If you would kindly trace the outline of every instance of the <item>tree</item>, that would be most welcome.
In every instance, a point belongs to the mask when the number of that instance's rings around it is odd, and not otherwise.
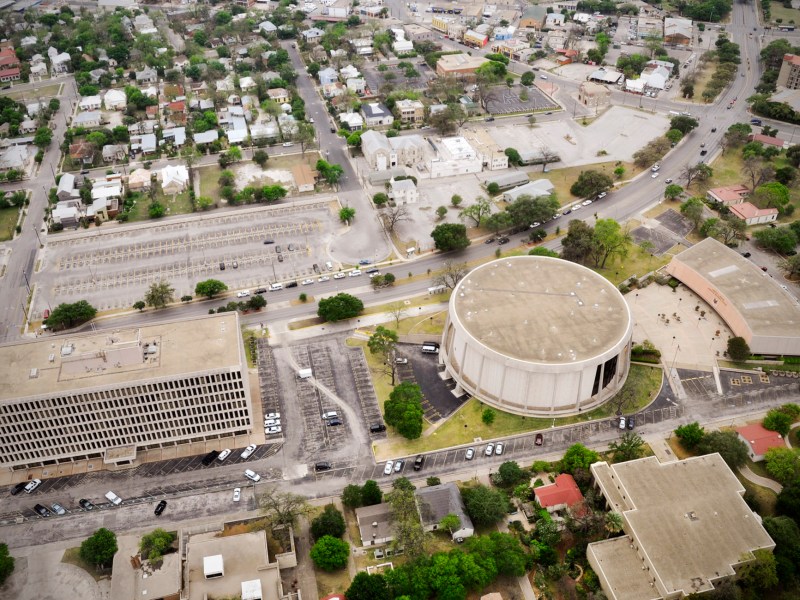
[[[220,281],[213,279],[202,281],[197,283],[195,289],[195,295],[200,296],[204,296],[209,299],[228,289],[227,285]]]
[[[42,149],[47,148],[50,144],[52,140],[52,130],[48,127],[41,127],[36,130],[34,137],[33,144]]]
[[[504,518],[507,512],[508,506],[508,501],[504,494],[498,490],[494,490],[484,485],[479,485],[463,490],[462,495],[467,513],[475,524],[481,526],[487,526],[495,524]]]
[[[318,305],[318,316],[329,322],[334,322],[352,318],[360,314],[364,307],[363,302],[358,298],[346,293],[340,293],[332,297],[321,299]]]
[[[689,450],[696,448],[703,438],[705,434],[705,430],[696,421],[685,425],[683,425],[677,428],[674,432],[684,447]]]
[[[778,227],[776,228],[767,228],[755,231],[754,236],[759,245],[767,249],[773,250],[781,254],[788,254],[796,247],[798,240],[797,235],[788,227]]]
[[[594,235],[594,229],[582,220],[574,220],[569,223],[568,231],[562,240],[562,251],[561,258],[577,263],[583,264],[594,254],[596,241]]]
[[[590,170],[580,172],[577,180],[573,183],[570,189],[571,194],[578,197],[593,198],[599,194],[606,191],[612,187],[613,183],[612,179],[607,175],[599,171]]]
[[[691,117],[681,115],[673,117],[670,121],[670,129],[674,129],[679,131],[683,134],[686,135],[699,125],[699,122],[695,119]]]
[[[521,469],[516,461],[507,461],[502,463],[498,469],[498,474],[504,486],[513,486],[527,477],[527,473]]]
[[[332,571],[344,568],[347,564],[349,558],[350,548],[349,544],[345,541],[329,535],[320,538],[311,549],[310,554],[312,560],[317,567],[326,571]]]
[[[308,146],[312,144],[316,139],[316,133],[314,125],[309,123],[301,122],[298,123],[297,132],[294,138],[301,146],[301,156],[303,156]],[[338,178],[337,176],[336,181],[330,181],[327,176],[325,178],[331,183],[338,183]],[[331,165],[340,168],[338,165]]]
[[[697,448],[699,454],[708,454],[719,452],[723,459],[731,469],[735,470],[746,462],[748,455],[747,447],[744,442],[740,440],[736,432],[728,430],[729,431],[715,431],[707,433],[705,435],[698,445]]]
[[[727,347],[727,353],[731,360],[738,361],[744,361],[750,358],[751,352],[747,343],[743,338],[739,336],[728,338]]]
[[[780,513],[792,518],[796,521],[800,520],[800,479],[795,479],[784,486],[782,490],[778,495],[776,507]]]
[[[378,192],[373,197],[373,201],[376,206],[380,208],[384,205],[388,203],[389,199],[387,194],[383,192]]]
[[[800,449],[781,447],[774,447],[767,450],[765,456],[765,467],[770,475],[783,484],[787,484],[800,478]]]
[[[481,197],[477,197],[475,203],[461,210],[460,215],[461,218],[469,218],[473,220],[476,227],[480,227],[485,218],[488,217],[491,212],[491,203],[487,198]]]
[[[439,206],[436,210],[437,218],[440,220],[444,218],[447,214],[448,210],[446,206]],[[499,213],[497,214],[501,214],[503,213]]]
[[[764,161],[760,156],[749,155],[744,158],[742,165],[742,174],[746,176],[750,181],[752,190],[754,190],[763,183],[771,180],[774,176],[774,170],[772,166]]]
[[[100,528],[91,536],[82,542],[79,551],[80,557],[89,564],[105,566],[109,565],[118,549],[116,535],[111,531],[105,528]]]
[[[322,513],[311,521],[310,529],[313,539],[318,540],[326,535],[338,538],[341,538],[346,530],[346,526],[344,518],[341,512],[332,504],[328,504],[324,508]]]
[[[507,206],[507,210],[514,224],[521,227],[529,227],[535,223],[543,223],[552,219],[554,215],[558,212],[560,206],[555,196],[551,195],[534,197],[526,194],[519,196],[516,200]]]
[[[364,571],[359,571],[353,579],[350,586],[345,593],[346,600],[390,600],[390,593],[384,576],[380,574],[370,574]]]
[[[463,199],[460,195],[456,194],[455,194],[451,196],[451,204],[453,207],[457,207],[462,203]]]
[[[553,258],[560,258],[559,253],[543,246],[537,246],[529,251],[527,255],[538,256],[543,256]]]
[[[340,209],[339,214],[340,221],[344,223],[348,223],[353,220],[356,212],[355,208],[347,206]]]
[[[685,165],[681,170],[680,176],[686,179],[686,188],[690,187],[693,181],[697,180],[700,181],[704,181],[711,177],[713,173],[712,168],[701,162],[694,165]]]
[[[267,488],[258,498],[259,506],[262,512],[270,522],[271,526],[286,525],[294,526],[298,518],[309,513],[310,509],[305,497],[289,492],[280,492],[275,488]]]
[[[443,262],[442,269],[433,279],[434,286],[444,286],[446,289],[453,290],[458,283],[468,272],[468,268],[466,263],[459,263],[450,260]]]
[[[416,439],[420,437],[422,430],[424,412],[422,408],[422,393],[419,385],[409,382],[402,382],[393,389],[384,405],[384,419],[387,424],[396,428],[399,433],[408,439]]]
[[[694,224],[696,229],[702,221],[705,205],[700,198],[693,197],[688,199],[681,204],[680,208],[680,212]]]
[[[421,524],[414,492],[414,487],[404,476],[393,482],[391,491],[386,494],[386,502],[390,505],[394,527],[395,538],[392,545],[395,550],[402,548],[412,559],[425,554],[429,536],[424,531]]]
[[[265,151],[260,149],[255,151],[253,155],[253,159],[260,167],[264,168],[269,158],[268,153]]]
[[[379,504],[383,501],[383,493],[375,480],[367,480],[361,489],[361,504],[364,506],[369,506]]]
[[[154,201],[149,205],[148,210],[148,216],[153,219],[161,218],[165,215],[166,211],[165,207],[159,202]]]
[[[440,477],[432,476],[427,478],[426,479],[426,485],[430,487],[433,486],[440,485],[441,483]]]
[[[741,565],[738,571],[740,581],[748,588],[759,590],[767,590],[778,585],[779,582],[777,574],[776,561],[775,557],[771,551],[760,549],[753,552],[755,559]]]
[[[144,301],[140,300],[136,302],[131,306],[135,309],[139,310],[141,312],[146,307],[146,303]]]
[[[176,535],[161,528],[158,528],[148,534],[141,537],[139,544],[139,553],[152,562],[158,561],[169,549],[176,538]]]
[[[777,432],[782,436],[786,436],[788,435],[794,420],[789,414],[779,409],[770,409],[767,413],[762,422],[763,427],[768,430]]]
[[[396,332],[378,325],[375,331],[368,341],[367,344],[371,354],[378,356],[385,371],[391,378],[391,385],[395,386],[396,369],[395,352],[398,336]]]
[[[469,246],[471,242],[467,236],[466,227],[462,224],[441,223],[431,233],[436,249],[445,252],[449,251],[462,250]]]
[[[53,310],[48,318],[44,320],[48,327],[52,330],[57,330],[69,328],[83,323],[90,320],[96,316],[97,310],[84,299],[74,303],[64,303],[60,304]]]
[[[4,583],[13,572],[15,567],[15,561],[14,557],[10,555],[8,547],[6,543],[0,543],[0,586]]]
[[[561,461],[561,471],[568,473],[573,473],[577,469],[581,469],[588,470],[591,465],[599,460],[599,455],[594,451],[589,449],[580,443],[576,443],[568,448]]]
[[[665,187],[664,195],[665,199],[670,200],[674,200],[681,196],[684,192],[683,188],[679,185],[675,184],[670,184]]]
[[[608,533],[612,535],[618,533],[623,530],[623,520],[621,514],[614,511],[612,511],[605,514],[604,521],[604,528]]]
[[[763,519],[763,526],[776,544],[774,551],[777,562],[777,571],[780,581],[788,581],[794,578],[800,561],[800,528],[795,521],[788,517],[781,516],[777,517],[767,517]]]
[[[520,81],[521,85],[528,87],[532,85],[535,79],[535,74],[531,71],[525,71],[521,76]]]
[[[616,463],[634,460],[641,457],[643,451],[644,441],[639,435],[627,430],[618,441],[612,441],[609,445],[609,449],[614,453],[614,462]]]
[[[490,426],[494,423],[496,416],[496,412],[492,409],[487,407],[482,411],[481,420],[485,425]]]
[[[267,301],[263,296],[259,294],[255,294],[247,301],[246,306],[248,310],[258,311],[263,308],[267,305]]]
[[[345,172],[339,164],[331,164],[324,160],[321,159],[316,162],[316,169],[325,181],[332,185],[338,184],[339,181]]]
[[[747,141],[747,137],[752,131],[751,125],[744,123],[737,123],[730,126],[722,138],[721,145],[723,148],[723,155],[725,150],[730,147],[738,147],[743,145]]]
[[[354,509],[362,506],[362,487],[355,484],[349,484],[343,490],[341,498],[344,506]]]
[[[390,233],[394,231],[397,224],[401,222],[410,221],[411,217],[408,208],[404,203],[400,205],[392,206],[386,205],[380,213],[384,226]]]
[[[163,308],[168,304],[174,301],[174,295],[175,289],[167,282],[162,280],[162,281],[152,283],[145,295],[144,299],[147,304],[157,309]]]
[[[439,523],[439,527],[451,533],[451,534],[456,531],[461,527],[461,523],[460,518],[455,514],[451,513],[446,515],[441,519]]]
[[[467,539],[465,543],[467,551],[484,561],[490,560],[494,562],[498,575],[519,577],[525,574],[526,570],[531,566],[529,562],[530,557],[525,551],[518,538],[511,534],[494,531],[487,536],[474,536]]]
[[[772,181],[761,185],[755,189],[753,195],[754,203],[760,208],[777,208],[782,215],[786,206],[790,200],[789,189],[784,185],[776,181]]]
[[[604,268],[609,257],[625,257],[632,242],[632,238],[627,230],[623,230],[617,221],[613,219],[598,219],[595,224],[594,229],[594,243],[593,247],[595,259],[595,267]]]

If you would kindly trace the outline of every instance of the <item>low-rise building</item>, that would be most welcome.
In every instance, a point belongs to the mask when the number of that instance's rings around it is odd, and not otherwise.
[[[94,154],[95,150],[93,144],[85,141],[80,141],[69,145],[69,155],[71,160],[76,161],[80,161],[81,164],[88,165],[93,162]]]
[[[60,177],[57,188],[56,195],[59,201],[65,201],[78,198],[81,196],[75,186],[75,176],[70,173],[63,173]]]
[[[135,191],[147,190],[151,188],[152,175],[150,171],[143,168],[133,170],[128,177],[127,185],[130,190]]]
[[[21,78],[21,69],[18,67],[12,67],[8,68],[0,68],[0,82],[7,83],[20,80]]]
[[[380,503],[380,504],[357,508],[355,513],[360,534],[362,546],[369,546],[386,544],[394,540],[394,536],[391,518],[391,506],[387,503]]]
[[[365,92],[367,87],[367,83],[365,79],[360,77],[355,78],[348,78],[346,81],[346,88],[354,93],[358,95],[363,95]]]
[[[407,38],[414,42],[433,40],[434,38],[434,33],[429,29],[416,24],[404,24],[403,27]]]
[[[390,180],[390,196],[398,205],[403,204],[408,204],[417,203],[419,199],[419,192],[413,180],[409,179],[396,180],[394,178]]]
[[[290,95],[288,91],[284,88],[274,88],[268,90],[267,93],[270,99],[280,104],[287,103],[290,101]]]
[[[373,171],[386,171],[403,165],[408,166],[419,164],[424,160],[428,146],[427,142],[420,135],[400,136],[388,138],[382,133],[370,129],[361,135],[361,146],[365,159]]]
[[[547,14],[546,8],[544,6],[534,5],[532,6],[527,6],[523,12],[519,24],[519,28],[526,28],[541,29],[544,27]]]
[[[130,136],[130,147],[133,152],[140,152],[143,154],[149,154],[154,153],[157,149],[157,143],[156,136],[153,132],[148,134],[136,135]]]
[[[746,197],[750,196],[750,191],[747,186],[740,184],[731,185],[708,189],[705,195],[709,201],[719,203],[729,207],[744,202]]]
[[[692,20],[688,19],[672,17],[666,17],[664,20],[664,43],[681,46],[686,46],[690,45],[693,37],[693,25]]]
[[[104,162],[112,162],[125,160],[124,159],[127,153],[127,145],[111,144],[103,145],[102,151],[102,155]]]
[[[784,149],[789,147],[789,143],[779,138],[758,133],[749,134],[747,138],[748,142],[757,142],[762,144],[762,145],[775,147],[779,149]]]
[[[784,439],[779,433],[767,429],[760,423],[755,423],[734,429],[738,436],[747,446],[750,459],[755,462],[763,461],[768,450],[772,448],[785,448],[786,446]]]
[[[523,171],[512,171],[512,172],[500,174],[487,178],[483,184],[487,186],[493,183],[497,184],[497,185],[500,190],[504,190],[523,185],[531,181],[527,173]]]
[[[303,162],[293,166],[291,170],[294,181],[297,188],[298,192],[313,192],[315,188],[316,176],[316,172],[309,166]]]
[[[578,101],[585,106],[591,108],[600,109],[610,105],[610,90],[604,86],[590,81],[586,81],[581,83],[579,87]]]
[[[438,530],[442,519],[449,515],[455,515],[459,520],[460,526],[451,532],[452,540],[462,542],[464,538],[471,537],[474,533],[474,527],[470,518],[466,513],[460,491],[453,482],[419,488],[414,492],[422,526],[425,531],[431,531]]]
[[[385,105],[377,102],[371,102],[363,104],[362,103],[361,110],[366,126],[371,127],[376,127],[391,126],[394,121],[394,117]]]
[[[395,102],[395,108],[401,122],[404,123],[423,123],[425,116],[425,106],[421,101],[417,100],[403,99]]]
[[[324,31],[321,30],[315,27],[313,27],[301,32],[301,36],[302,35],[306,42],[308,42],[319,39],[324,35]]]
[[[551,513],[558,512],[575,506],[583,502],[584,498],[571,474],[562,474],[557,475],[554,483],[534,488],[534,493],[537,503]]]
[[[74,127],[95,128],[100,126],[102,117],[101,112],[96,110],[94,111],[90,111],[78,113],[74,118],[72,123]]]
[[[482,157],[469,143],[463,136],[444,138],[433,144],[436,152],[429,164],[429,171],[432,178],[460,175],[481,172],[483,165]]]
[[[213,143],[219,139],[218,132],[215,128],[207,131],[193,134],[193,140],[197,145],[201,145]]]
[[[158,80],[158,76],[156,70],[150,68],[146,68],[135,72],[135,80],[137,84],[141,84],[156,83]]]
[[[510,203],[516,201],[520,196],[527,195],[533,197],[550,196],[554,191],[554,187],[550,180],[544,179],[538,179],[527,183],[509,190],[503,194],[503,199]]]
[[[436,73],[441,76],[452,75],[467,78],[473,77],[477,69],[489,60],[481,56],[472,56],[462,53],[458,54],[450,54],[441,56],[436,64]]]
[[[328,68],[323,69],[318,72],[318,78],[320,82],[320,85],[324,85],[332,83],[338,81],[339,74],[337,70],[331,67],[326,67]]]
[[[125,110],[127,103],[126,95],[123,90],[114,89],[110,89],[105,95],[103,99],[106,110]]]
[[[586,80],[611,85],[617,84],[624,79],[624,74],[614,70],[601,67],[590,74]]]
[[[158,172],[158,177],[163,193],[170,195],[179,194],[185,190],[189,181],[189,174],[185,165],[167,165]]]
[[[760,208],[749,202],[742,202],[728,207],[732,215],[745,222],[747,226],[762,224],[771,223],[777,220],[779,212],[777,208]]]
[[[94,96],[89,96],[81,98],[78,104],[80,111],[96,111],[100,109],[102,104],[101,96]]]

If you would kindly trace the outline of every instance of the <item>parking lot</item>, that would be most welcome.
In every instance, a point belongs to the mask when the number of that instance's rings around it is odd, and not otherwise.
[[[437,355],[421,354],[419,344],[397,344],[397,356],[408,359],[408,363],[397,365],[397,375],[399,381],[409,381],[419,385],[423,394],[423,405],[425,419],[433,424],[453,413],[469,396],[464,395],[459,398],[453,395],[451,391],[455,384],[451,380],[448,384],[439,377],[439,368]]]
[[[509,87],[505,86],[496,86],[492,91],[492,98],[487,104],[489,114],[499,115],[529,112],[536,112],[560,110],[560,106],[535,86],[528,87],[520,86]],[[519,98],[524,89],[527,99]]]
[[[435,78],[435,72],[429,68],[422,58],[408,58],[381,62],[369,61],[362,63],[360,69],[369,89],[376,95],[384,84],[389,83],[397,89],[414,90],[426,90],[428,86],[428,81]],[[405,76],[406,69],[397,67],[398,62],[411,63],[419,76],[410,78]],[[378,71],[379,64],[388,67],[383,71]]]
[[[291,280],[315,276],[314,263],[320,267],[331,259],[326,248],[333,235],[335,202],[314,200],[241,210],[234,213],[197,216],[130,226],[110,224],[86,233],[64,234],[49,237],[39,277],[40,282],[31,318],[40,318],[44,310],[62,303],[84,299],[101,311],[129,307],[143,296],[152,283],[163,280],[175,287],[175,298],[193,294],[196,283],[209,278],[220,279],[231,289],[266,287],[270,282]]]

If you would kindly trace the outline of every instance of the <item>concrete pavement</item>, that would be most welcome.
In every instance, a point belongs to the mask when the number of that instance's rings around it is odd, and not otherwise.
[[[781,484],[773,480],[756,474],[746,465],[742,465],[739,469],[739,472],[748,480],[755,484],[772,490],[776,493],[780,493],[783,488]]]

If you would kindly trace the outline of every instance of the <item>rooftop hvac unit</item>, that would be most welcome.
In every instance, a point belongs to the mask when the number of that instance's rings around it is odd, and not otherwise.
[[[31,368],[29,374],[29,379],[34,379],[38,378],[38,374],[39,374],[38,368]]]

